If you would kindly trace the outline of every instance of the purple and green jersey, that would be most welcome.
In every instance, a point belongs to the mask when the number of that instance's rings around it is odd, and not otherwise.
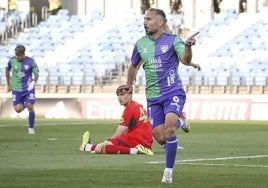
[[[37,75],[39,74],[39,70],[37,65],[35,61],[32,58],[25,56],[25,58],[22,62],[18,62],[16,58],[17,57],[12,57],[9,61],[7,65],[6,70],[11,71],[12,76],[11,77],[11,89],[14,91],[26,91],[30,82],[32,81],[32,74]]]
[[[175,35],[163,33],[159,39],[155,40],[150,39],[149,36],[145,36],[139,39],[136,43],[134,47],[131,59],[131,62],[133,66],[137,67],[140,62],[143,61],[143,67],[145,71],[146,81],[146,98],[154,98],[174,92],[174,91],[183,90],[182,82],[178,74],[179,58],[183,52],[185,48],[184,42],[180,38]]]

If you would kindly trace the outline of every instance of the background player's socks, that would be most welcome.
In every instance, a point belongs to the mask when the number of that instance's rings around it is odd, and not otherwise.
[[[29,128],[34,128],[35,116],[35,111],[29,111],[28,124],[29,122]]]

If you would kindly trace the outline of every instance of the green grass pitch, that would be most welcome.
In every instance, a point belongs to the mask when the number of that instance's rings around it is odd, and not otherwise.
[[[174,184],[164,184],[160,182],[163,174],[165,155],[164,151],[155,141],[153,148],[155,155],[151,156],[137,155],[103,155],[84,153],[78,150],[81,143],[81,137],[84,131],[90,130],[93,143],[101,142],[110,137],[117,126],[117,121],[79,120],[58,120],[36,119],[36,135],[27,135],[27,119],[0,119],[0,187],[20,187],[43,188],[76,187],[103,188],[114,187],[118,188],[137,187],[145,188],[150,187],[211,188],[231,188],[249,188],[256,187],[261,188],[268,187],[268,122],[244,121],[191,121],[191,131],[188,135],[179,129],[177,133],[181,145],[185,149],[179,149],[173,178]]]

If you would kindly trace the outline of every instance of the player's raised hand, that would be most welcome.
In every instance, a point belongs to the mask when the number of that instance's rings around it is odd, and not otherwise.
[[[199,34],[199,32],[197,32],[195,33],[188,38],[185,43],[186,46],[190,47],[194,45],[195,45],[196,40],[195,37],[195,36]]]

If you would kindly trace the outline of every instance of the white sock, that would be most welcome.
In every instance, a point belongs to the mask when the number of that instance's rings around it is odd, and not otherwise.
[[[85,148],[83,149],[86,151],[91,151],[92,145],[93,144],[86,144]]]
[[[165,171],[167,171],[171,173],[172,174],[173,172],[173,168],[165,168]]]
[[[181,126],[184,125],[184,119],[183,121],[180,117],[179,120]]]
[[[136,155],[138,151],[137,148],[130,148],[130,154],[135,155]]]

